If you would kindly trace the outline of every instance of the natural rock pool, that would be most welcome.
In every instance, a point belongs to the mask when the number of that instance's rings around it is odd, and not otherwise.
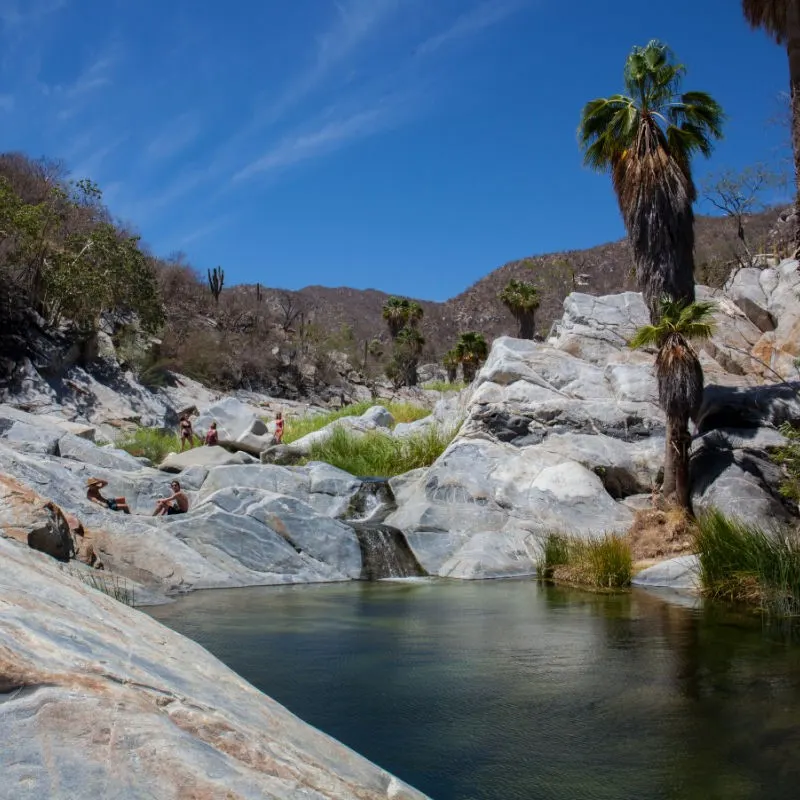
[[[759,619],[720,607],[694,608],[641,592],[622,595],[595,595],[519,581],[463,583],[416,581],[257,588],[196,593],[167,606],[148,609],[153,616],[202,644],[246,679],[300,716],[437,800],[573,800],[797,798],[800,771],[800,643],[788,628],[766,627]]]

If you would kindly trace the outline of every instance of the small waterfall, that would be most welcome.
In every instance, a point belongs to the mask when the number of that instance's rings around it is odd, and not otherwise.
[[[357,492],[351,500],[347,515],[346,522],[354,522],[377,525],[383,522],[390,513],[396,509],[395,498],[387,480],[383,478],[362,478],[362,483]]]
[[[351,522],[350,525],[358,537],[362,556],[362,566],[361,579],[372,581],[388,578],[422,577],[427,575],[412,552],[403,533],[398,529],[385,525]]]

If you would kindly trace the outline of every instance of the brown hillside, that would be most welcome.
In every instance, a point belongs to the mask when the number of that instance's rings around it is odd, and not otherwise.
[[[482,332],[489,339],[516,332],[515,321],[496,297],[510,278],[532,281],[538,286],[542,295],[542,303],[537,314],[537,331],[545,336],[553,322],[561,316],[563,299],[573,289],[599,295],[634,288],[631,261],[627,241],[621,240],[580,251],[569,251],[525,258],[499,267],[462,293],[443,303],[419,300],[425,311],[423,330],[427,340],[426,357],[438,359],[453,343],[461,331],[474,330]],[[343,287],[310,286],[295,292],[264,291],[273,303],[279,295],[293,297],[307,311],[321,330],[331,333],[351,325],[355,342],[361,342],[377,337],[387,342],[386,328],[381,316],[382,308],[389,295],[377,290],[360,290]],[[735,226],[729,219],[699,216],[696,223],[696,257],[698,281],[718,283],[723,279],[736,252]],[[778,216],[778,210],[770,210],[747,220],[747,237],[756,249],[762,249]],[[253,287],[236,287],[240,292]]]

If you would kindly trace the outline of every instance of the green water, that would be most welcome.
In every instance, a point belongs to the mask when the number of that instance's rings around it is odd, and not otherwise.
[[[751,616],[718,608],[694,609],[643,593],[603,596],[540,586],[530,581],[461,583],[440,582],[353,584],[204,592],[149,611],[161,621],[201,643],[248,680],[303,718],[438,800],[591,800],[800,798],[800,646],[787,630],[767,628]]]

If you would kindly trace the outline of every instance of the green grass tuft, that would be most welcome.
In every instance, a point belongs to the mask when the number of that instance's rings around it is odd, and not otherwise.
[[[125,578],[115,575],[111,575],[96,571],[89,571],[77,569],[69,569],[69,573],[80,580],[83,584],[100,592],[127,606],[133,607],[135,603],[135,594],[134,589]]]
[[[467,388],[468,384],[464,382],[457,382],[451,383],[444,381],[431,381],[422,386],[423,389],[442,392],[457,392]]]
[[[283,444],[289,444],[310,433],[315,432],[329,424],[347,416],[360,416],[370,408],[379,405],[384,406],[392,415],[397,423],[412,422],[430,416],[431,410],[405,402],[388,402],[380,403],[373,401],[364,401],[320,414],[315,414],[297,418],[286,419]]]
[[[176,434],[157,428],[140,428],[135,431],[123,434],[116,440],[116,446],[121,449],[136,457],[145,457],[151,460],[154,464],[159,464],[169,453],[179,450],[179,441]]]
[[[445,432],[432,425],[420,433],[407,437],[396,439],[378,431],[372,431],[362,435],[357,435],[343,427],[336,427],[328,440],[312,447],[308,461],[323,461],[357,476],[372,477],[392,477],[417,468],[430,466],[444,451],[455,436],[457,427],[450,432]]]
[[[543,551],[537,569],[541,579],[604,590],[623,588],[630,585],[633,572],[633,564],[631,550],[627,539],[613,534],[607,534],[601,538],[586,540],[562,534],[549,534],[543,544]]]
[[[795,616],[800,614],[800,538],[795,534],[770,534],[762,529],[728,518],[715,509],[699,517],[695,537],[695,548],[699,558],[701,587],[707,596],[734,602],[744,602],[757,605],[766,613],[778,616]]]

